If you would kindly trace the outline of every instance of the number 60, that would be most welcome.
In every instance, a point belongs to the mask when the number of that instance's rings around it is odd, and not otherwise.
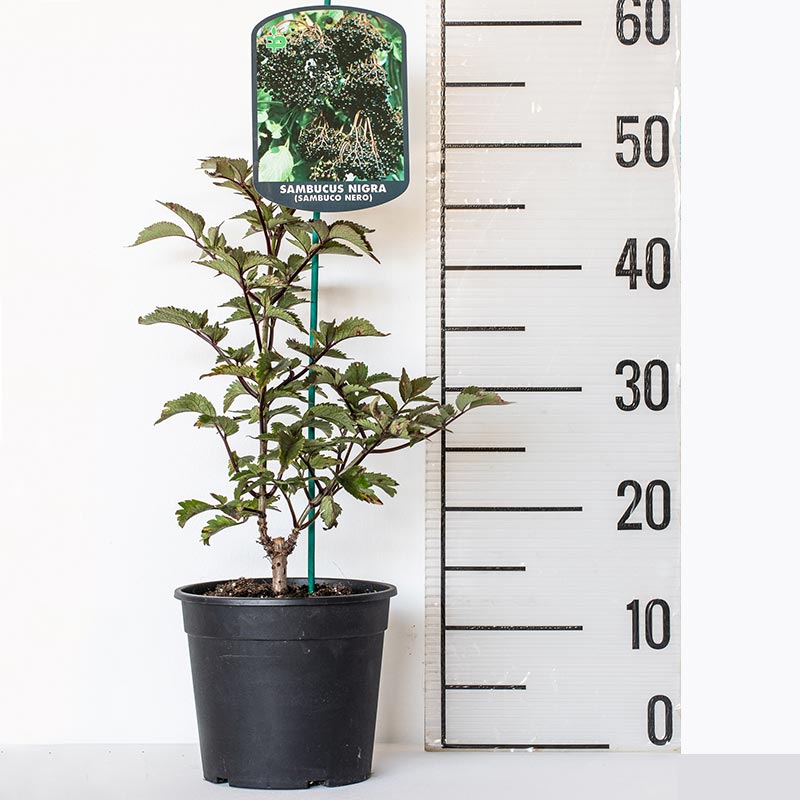
[[[635,8],[640,8],[642,4],[641,0],[617,0],[616,18],[617,22],[617,36],[622,45],[634,45],[639,41],[641,34],[641,19],[634,13],[625,13],[625,3],[630,2]],[[670,0],[658,0],[662,7],[662,22],[661,35],[657,38],[654,33],[654,13],[653,9],[655,0],[645,0],[645,32],[647,40],[653,45],[663,45],[670,39]],[[630,36],[626,35],[626,23],[630,23],[632,27]]]

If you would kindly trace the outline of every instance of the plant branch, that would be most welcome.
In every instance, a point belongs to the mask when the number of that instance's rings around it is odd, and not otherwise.
[[[227,355],[218,345],[218,344],[200,331],[195,329],[191,329],[200,339],[210,345],[229,366],[239,366],[231,359]],[[250,387],[242,376],[236,376],[238,380],[248,394],[257,399],[258,397],[258,393]]]

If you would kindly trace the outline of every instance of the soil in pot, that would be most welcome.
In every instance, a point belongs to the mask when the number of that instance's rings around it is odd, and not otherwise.
[[[204,592],[204,596],[224,597],[275,598],[277,594],[273,593],[271,580],[260,578],[241,578],[219,583]],[[374,590],[353,587],[344,583],[331,583],[317,583],[313,596],[321,597],[334,596],[342,596],[367,593]],[[290,583],[287,591],[279,596],[285,598],[309,597],[308,584]]]

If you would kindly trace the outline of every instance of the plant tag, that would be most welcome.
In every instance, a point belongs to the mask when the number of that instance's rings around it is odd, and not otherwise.
[[[387,203],[406,191],[409,179],[406,58],[405,30],[394,20],[375,12],[343,6],[318,6],[281,12],[258,22],[252,33],[252,92],[254,184],[259,193],[270,201],[293,208],[314,211],[350,211]]]

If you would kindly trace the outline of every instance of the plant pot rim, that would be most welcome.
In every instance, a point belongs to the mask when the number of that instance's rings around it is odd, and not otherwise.
[[[174,597],[182,602],[214,605],[235,606],[293,606],[312,605],[316,606],[370,602],[380,602],[396,595],[398,590],[394,585],[378,581],[317,577],[316,583],[337,583],[371,590],[347,595],[316,596],[279,598],[226,597],[203,595],[202,592],[217,585],[234,579],[222,579],[188,584],[175,588]],[[290,584],[307,583],[307,578],[288,578]],[[271,580],[268,578],[259,578],[259,580]]]

